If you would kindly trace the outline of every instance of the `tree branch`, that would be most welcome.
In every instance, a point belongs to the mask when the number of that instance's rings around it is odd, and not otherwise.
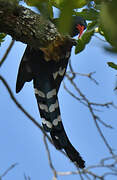
[[[41,48],[41,49],[45,54],[45,58],[47,61],[51,59],[58,60],[60,59],[61,55],[61,49],[65,48],[65,51],[71,49],[73,45],[76,45],[76,41],[70,37],[68,36],[62,36],[58,31],[54,24],[40,15],[34,12],[29,9],[19,5],[16,2],[16,0],[0,0],[0,32],[2,32],[11,35],[14,40],[20,41],[27,44],[36,49]],[[56,49],[58,50],[56,52],[55,48]]]
[[[14,39],[30,45],[35,48],[39,47],[43,47],[49,43],[57,37],[59,37],[60,36],[55,27],[50,21],[45,19],[41,16],[38,14],[37,14],[29,9],[19,5],[14,2],[16,1],[10,0],[0,0],[0,31],[8,34],[12,36]]]

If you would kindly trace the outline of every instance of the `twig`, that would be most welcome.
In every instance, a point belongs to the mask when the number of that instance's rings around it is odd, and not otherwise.
[[[79,172],[77,171],[69,171],[65,172],[57,172],[58,175],[62,176],[75,175],[79,174]],[[97,175],[98,174],[96,174],[90,171],[84,170],[81,172],[82,174],[86,173],[101,180],[102,180],[102,177]]]
[[[84,175],[88,180],[92,180],[91,179],[85,172]]]
[[[78,97],[69,90],[65,84],[64,80],[63,82],[63,86],[66,91],[74,98],[84,105],[87,106],[87,105],[84,101],[83,103],[83,99]]]
[[[107,41],[101,38],[95,34],[94,35],[95,37],[104,42],[108,42]]]
[[[111,147],[107,141],[100,128],[97,122],[97,118],[94,113],[89,103],[89,107],[90,113],[91,113],[96,126],[100,135],[104,142],[110,153],[114,156],[114,154]]]
[[[0,177],[0,179],[1,179],[8,174],[9,170],[10,171],[18,165],[18,163],[14,163],[16,164],[12,164]]]
[[[117,173],[108,172],[103,174],[103,178],[105,178],[105,176],[113,175],[117,177]]]
[[[67,71],[66,74],[69,74],[82,76],[87,77],[91,80],[97,85],[99,85],[99,83],[92,77],[92,73],[93,74],[97,72],[91,72],[87,74],[80,73],[76,72]],[[76,76],[72,76],[71,79],[74,79],[72,78]]]
[[[29,176],[27,177],[24,172],[24,179],[27,180],[31,180],[31,178]]]
[[[52,163],[50,152],[48,146],[46,139],[46,137],[47,136],[43,135],[43,138],[45,146],[47,153],[49,163],[50,167],[52,170],[54,175],[53,180],[57,180],[57,173]]]
[[[69,66],[71,73],[72,71],[72,76],[71,79],[73,80],[74,79],[76,75],[73,73],[74,72],[71,62],[71,58],[69,61]]]
[[[90,104],[91,107],[91,105],[95,106],[99,106],[109,108],[110,106],[110,105],[114,107],[112,102],[104,103],[105,104],[90,102],[88,100],[88,103],[83,101],[85,100],[82,98],[77,97],[77,96],[70,91],[66,86],[63,80],[63,85],[65,90],[74,98],[84,105],[88,107],[89,105],[87,104]],[[110,129],[114,128],[110,125],[109,125],[103,121],[97,116],[96,115],[96,119],[103,125],[108,128],[112,128]],[[92,108],[93,110],[98,111],[99,111],[99,110]],[[73,81],[71,78],[69,79],[72,81]],[[81,96],[81,93],[80,94]]]
[[[14,44],[15,40],[11,40],[11,42],[4,55],[0,62],[0,68],[2,66],[10,51]]]
[[[111,106],[113,106],[113,102],[109,102],[102,104],[98,103],[90,102],[90,104],[96,106],[100,106],[108,108]]]
[[[0,80],[2,81],[6,88],[10,96],[13,101],[17,106],[30,120],[40,129],[43,134],[45,134],[51,144],[53,144],[51,139],[45,132],[40,124],[26,111],[16,99],[13,94],[9,86],[4,78],[0,75]]]
[[[97,116],[97,120],[104,126],[107,128],[113,129],[113,127],[112,126],[108,124],[103,121]]]
[[[82,173],[78,167],[77,169],[79,173],[80,179],[83,180],[84,180],[83,175],[82,177]]]
[[[114,159],[115,161],[114,165],[115,164],[117,163],[117,155],[115,155],[110,157],[104,158],[102,159],[100,163],[103,165],[104,165],[105,161],[112,160]]]
[[[85,103],[83,98],[80,98],[70,91],[67,87],[64,81],[63,81],[63,86],[65,90],[67,91],[72,97],[79,101],[80,103],[86,106],[86,107],[88,107],[88,104],[86,102]],[[107,105],[110,105],[112,103],[98,104],[98,103],[92,103],[92,102],[90,102],[91,105],[95,105],[96,106],[96,104],[97,104],[97,106],[103,106],[103,107],[107,107]],[[101,122],[105,127],[112,128],[112,126],[108,125],[101,120],[99,119],[100,122]],[[93,108],[94,111],[97,111],[100,112],[100,110]],[[113,106],[113,105],[112,105]],[[101,121],[102,121],[102,122]]]
[[[72,77],[70,77],[72,81],[76,76],[77,75],[84,76],[89,78],[91,80],[97,85],[99,85],[99,83],[91,76],[95,73],[97,72],[93,71],[95,72],[91,72],[87,74],[82,73],[74,72],[71,62],[71,58],[69,61],[69,65],[70,71],[67,71],[66,74],[70,74],[68,73],[72,74]]]
[[[87,103],[88,108],[93,118],[95,124],[101,137],[103,140],[103,141],[111,154],[114,156],[114,154],[112,150],[112,149],[108,143],[101,130],[97,122],[97,120],[101,119],[96,115],[95,114],[92,107],[90,102],[86,97],[77,86],[73,80],[66,74],[66,76],[73,86],[78,93],[82,98],[85,103]],[[101,123],[103,122],[101,121],[100,121]],[[106,106],[107,108],[107,103]],[[104,126],[104,123],[103,124]]]

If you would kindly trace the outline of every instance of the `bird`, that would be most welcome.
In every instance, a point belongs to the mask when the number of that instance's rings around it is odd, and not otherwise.
[[[80,168],[84,168],[85,166],[85,162],[82,158],[80,154],[74,147],[71,143],[66,133],[62,122],[59,104],[58,97],[58,92],[62,81],[65,75],[67,67],[70,57],[71,53],[71,49],[64,54],[65,55],[61,57],[59,61],[56,61],[52,59],[50,61],[46,61],[45,59],[44,52],[40,49],[35,49],[28,45],[27,45],[26,49],[20,63],[16,84],[16,93],[19,93],[20,91],[23,87],[25,83],[25,82],[29,82],[33,79],[33,83],[34,91],[37,102],[38,107],[42,121],[42,125],[45,132],[49,132],[52,139],[54,145],[56,149],[61,150],[63,149],[66,153],[70,160],[74,163]],[[79,39],[86,28],[87,26],[86,22],[83,17],[77,16],[73,16],[72,19],[73,19],[72,24],[71,32],[69,33],[71,37],[73,37],[79,34]]]

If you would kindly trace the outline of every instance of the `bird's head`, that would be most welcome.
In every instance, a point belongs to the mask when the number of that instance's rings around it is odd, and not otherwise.
[[[78,35],[79,34],[78,38],[79,37],[80,38],[84,30],[86,29],[87,25],[86,20],[79,16],[73,16],[72,20],[71,33],[70,34],[72,37]]]
[[[83,32],[86,28],[87,26],[86,20],[79,16],[72,16],[71,21],[72,19],[71,26],[71,27],[68,34],[72,37],[73,37],[79,34],[78,38],[79,37],[80,38]],[[61,19],[58,18],[56,18],[51,21],[54,23],[58,28],[59,26],[59,20]],[[64,25],[65,27],[65,24]]]

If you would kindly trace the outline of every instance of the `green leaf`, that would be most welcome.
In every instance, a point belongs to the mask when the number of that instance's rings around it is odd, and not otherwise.
[[[116,21],[117,17],[117,1],[115,0],[111,1],[110,0],[107,4],[106,2],[102,4],[102,6],[100,14],[100,29],[103,31],[105,39],[113,46],[113,48],[117,49],[117,31],[116,33],[117,27],[117,21],[116,23],[117,19]]]
[[[114,68],[116,71],[117,69],[117,64],[113,63],[114,62],[109,62],[107,63],[109,67]]]
[[[75,9],[80,8],[81,8],[87,4],[86,0],[72,0],[73,5]]]
[[[89,43],[94,33],[94,30],[89,31],[88,29],[82,36],[82,37],[78,39],[77,44],[75,50],[75,54],[79,53],[84,50],[84,49],[87,43],[88,44]]]
[[[94,29],[98,27],[98,22],[96,21],[92,21],[94,22],[88,23],[88,25],[87,30],[91,31],[92,30],[96,30]]]
[[[24,3],[25,1],[27,5],[30,6],[36,6],[41,2],[46,2],[46,0],[24,0]]]
[[[87,0],[73,0],[71,1],[69,0],[69,3],[68,0],[67,1],[67,6],[70,6],[68,5],[72,3],[72,5],[74,9],[81,8],[87,4]],[[66,0],[50,0],[50,1],[53,5],[54,6],[60,9],[62,9],[64,5],[65,1]]]
[[[104,46],[104,49],[110,53],[117,54],[117,48],[112,47]]]
[[[101,4],[102,2],[102,0],[94,0],[96,4]]]
[[[90,21],[95,20],[97,20],[99,16],[99,12],[92,8],[90,9],[84,9],[80,12],[74,13],[77,15],[82,17],[87,20],[92,20]]]
[[[73,10],[73,5],[71,0],[68,4],[68,0],[64,0],[64,4],[62,5],[63,7],[61,11],[60,16],[58,27],[59,32],[63,34],[65,34],[69,32],[71,25],[72,14]]]

